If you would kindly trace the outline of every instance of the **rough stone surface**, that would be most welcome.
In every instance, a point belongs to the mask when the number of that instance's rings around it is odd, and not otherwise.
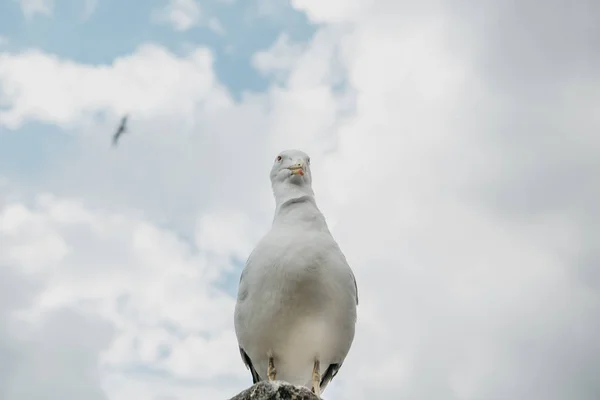
[[[262,381],[255,384],[251,387],[243,391],[229,400],[318,400],[318,397],[307,388],[298,386],[294,386],[288,383],[281,381],[276,381],[272,382],[266,381]]]

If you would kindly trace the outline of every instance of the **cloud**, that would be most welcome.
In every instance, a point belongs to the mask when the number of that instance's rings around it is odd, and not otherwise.
[[[19,262],[18,256],[13,260],[8,260],[13,256],[22,252],[23,248],[5,241],[15,222],[2,208],[1,215],[2,258],[0,267],[0,397],[9,400],[34,399],[59,399],[75,395],[79,398],[106,399],[101,387],[101,376],[98,364],[98,355],[109,346],[113,332],[109,322],[96,315],[81,312],[70,306],[62,307],[40,315],[27,317],[25,311],[35,306],[37,298],[43,291],[49,280],[28,267],[41,261],[32,260],[29,264]],[[31,248],[30,250],[44,252],[44,246]],[[11,215],[18,220],[20,215]]]
[[[360,11],[370,8],[370,3],[362,0],[334,0],[327,2],[321,2],[314,0],[292,0],[291,3],[293,7],[304,12],[314,23],[335,23],[353,21],[360,17]],[[391,2],[381,2],[387,7]]]
[[[28,118],[59,125],[78,136],[78,150],[65,154],[63,160],[47,169],[43,184],[35,188],[66,196],[83,196],[94,205],[116,209],[141,209],[162,221],[193,229],[188,222],[195,218],[198,209],[233,207],[262,216],[270,214],[271,194],[263,173],[282,145],[309,148],[316,154],[332,147],[323,135],[337,123],[338,97],[345,97],[344,93],[331,93],[327,86],[330,57],[313,63],[308,56],[302,60],[312,69],[295,74],[298,88],[293,90],[278,88],[264,95],[249,95],[239,104],[215,78],[211,53],[203,47],[193,49],[186,55],[179,57],[156,45],[143,45],[131,55],[116,59],[111,65],[99,66],[82,65],[34,50],[18,54],[3,53],[0,74],[3,83],[0,90],[2,100],[7,106],[0,113],[0,122],[16,129]],[[123,136],[117,152],[109,146],[110,136],[123,113],[130,113],[129,134]],[[320,54],[330,46],[334,34],[325,34],[311,47]],[[230,160],[243,160],[252,159],[243,169],[244,179],[240,179],[240,170]],[[241,202],[237,193],[241,191],[248,194]],[[31,65],[36,65],[35,76],[30,76]],[[152,175],[152,179],[138,178]]]
[[[216,17],[206,18],[202,9],[196,0],[168,0],[168,4],[162,8],[154,10],[151,18],[153,22],[163,24],[169,24],[177,31],[186,31],[196,26],[206,26],[212,31],[218,34],[224,34],[225,30],[218,19]]]
[[[54,0],[18,0],[20,4],[23,13],[27,19],[31,19],[35,14],[39,14],[47,16],[51,16],[54,8]]]
[[[83,20],[86,20],[91,17],[92,14],[96,11],[98,4],[98,0],[85,0],[84,3],[84,9],[82,15]]]
[[[26,117],[65,126],[69,123],[84,118],[92,118],[95,112],[101,111],[119,115],[130,111],[141,116],[151,114],[184,115],[192,111],[198,103],[210,102],[210,107],[218,107],[230,101],[216,81],[212,68],[213,56],[208,49],[198,48],[187,55],[181,62],[165,49],[152,44],[140,45],[135,53],[115,60],[113,65],[82,65],[34,50],[16,54],[4,53],[0,55],[0,78],[2,82],[0,93],[0,102],[10,105],[10,110],[0,111],[0,123],[12,129],[18,128]],[[32,65],[37,65],[39,73],[31,74]],[[160,69],[147,69],[149,64],[160,65]]]
[[[253,66],[264,75],[274,74],[280,81],[284,81],[288,77],[288,73],[292,70],[295,63],[299,60],[303,53],[303,46],[295,43],[291,43],[289,36],[284,33],[278,37],[277,41],[267,50],[258,52],[253,55],[252,62]]]
[[[312,154],[316,198],[356,274],[361,295],[355,343],[345,364],[327,391],[332,398],[444,398],[465,400],[483,398],[596,399],[600,366],[600,293],[597,201],[600,185],[594,174],[599,168],[597,67],[600,57],[594,41],[598,28],[591,17],[599,12],[581,4],[541,9],[530,1],[509,6],[490,2],[449,9],[431,2],[409,5],[397,2],[297,2],[292,3],[321,26],[308,43],[296,43],[284,34],[253,58],[256,68],[275,79],[265,93],[245,93],[237,101],[215,77],[211,53],[200,47],[181,57],[149,44],[107,66],[83,65],[37,51],[1,55],[2,123],[15,129],[29,119],[65,126],[76,139],[76,150],[47,170],[43,185],[18,184],[25,197],[3,204],[1,262],[18,266],[29,279],[43,279],[36,295],[14,300],[13,310],[31,304],[30,319],[66,307],[79,307],[81,314],[109,321],[115,338],[100,358],[104,384],[111,399],[157,396],[225,398],[251,381],[237,354],[232,329],[233,298],[220,285],[230,274],[235,288],[240,268],[231,259],[243,259],[269,225],[273,209],[267,170],[277,150],[298,147]],[[108,115],[117,115],[133,109],[132,132],[115,153],[108,148]],[[42,189],[55,195],[38,197]]]
[[[209,29],[215,33],[220,35],[224,35],[226,32],[226,30],[218,19],[214,17],[213,17],[208,20],[207,25]]]
[[[19,1],[21,9],[26,19],[30,20],[37,14],[49,17],[54,14],[55,0],[14,0]],[[99,0],[83,0],[83,5],[82,16],[83,20],[87,20],[95,11]]]
[[[3,363],[8,361],[7,370],[9,370],[7,382],[0,391],[6,400],[37,399],[58,399],[72,397],[100,400],[108,399],[102,389],[97,362],[99,352],[108,345],[111,339],[110,326],[97,318],[65,309],[47,314],[26,340],[18,339],[11,346],[13,352],[18,351],[18,359],[3,359]],[[23,335],[22,330],[19,336]]]
[[[199,22],[201,15],[201,10],[199,5],[193,0],[169,0],[169,4],[162,10],[163,15],[160,19],[170,22],[176,30],[183,31],[188,29]]]
[[[21,312],[23,323],[32,327],[32,338],[20,344],[23,352],[5,368],[10,371],[7,395],[9,399],[38,398],[41,393],[59,397],[66,390],[77,390],[88,398],[105,399],[99,378],[110,381],[133,369],[141,367],[154,370],[171,379],[223,379],[230,383],[220,391],[234,393],[237,387],[243,389],[244,368],[231,369],[239,357],[229,315],[235,300],[212,287],[222,272],[223,255],[246,253],[248,246],[238,249],[243,237],[227,246],[227,239],[215,241],[226,226],[240,237],[244,217],[224,217],[221,225],[218,215],[205,214],[198,223],[198,247],[184,243],[172,232],[158,228],[147,222],[87,208],[79,201],[42,195],[30,206],[11,202],[0,209],[0,265],[19,265],[19,269],[41,280],[35,297],[29,300],[30,306]],[[29,281],[19,282],[9,276],[3,282],[10,291],[3,293],[11,310],[24,303],[11,292],[22,293]],[[46,386],[42,380],[32,387],[29,383],[33,375],[55,371]],[[105,390],[118,398],[120,388],[110,386]],[[102,364],[102,373],[97,369],[100,349]],[[74,387],[71,379],[76,379],[80,388]],[[4,275],[14,270],[2,268]],[[35,251],[36,257],[23,257]],[[53,250],[59,244],[60,251]]]

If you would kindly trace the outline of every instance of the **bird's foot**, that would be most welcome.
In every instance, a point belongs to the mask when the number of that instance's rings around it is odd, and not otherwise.
[[[269,357],[268,362],[268,369],[267,373],[269,381],[273,381],[276,380],[276,369],[274,365],[274,362],[273,357]]]
[[[319,360],[315,360],[313,368],[312,377],[312,390],[319,399],[321,398],[321,392],[320,383],[321,379],[320,372],[320,362]]]

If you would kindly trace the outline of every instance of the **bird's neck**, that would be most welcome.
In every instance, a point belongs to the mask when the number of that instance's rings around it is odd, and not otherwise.
[[[317,206],[312,189],[308,186],[283,183],[273,188],[276,202],[276,209],[273,224],[278,225],[280,224],[317,229],[323,229],[327,230],[326,222],[324,217]]]

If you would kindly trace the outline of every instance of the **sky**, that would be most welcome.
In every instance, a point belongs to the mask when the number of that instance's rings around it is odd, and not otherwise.
[[[355,340],[342,368],[323,395],[326,399],[503,400],[597,400],[600,396],[600,101],[600,2],[586,0],[541,2],[350,0],[157,0],[134,2],[111,0],[5,0],[0,2],[0,398],[7,400],[168,400],[227,399],[252,384],[238,351],[232,319],[238,280],[246,258],[273,221],[274,203],[268,175],[275,156],[284,149],[300,149],[310,154],[316,200],[356,276],[360,297]],[[129,114],[128,132],[114,148],[110,137],[124,114]]]

